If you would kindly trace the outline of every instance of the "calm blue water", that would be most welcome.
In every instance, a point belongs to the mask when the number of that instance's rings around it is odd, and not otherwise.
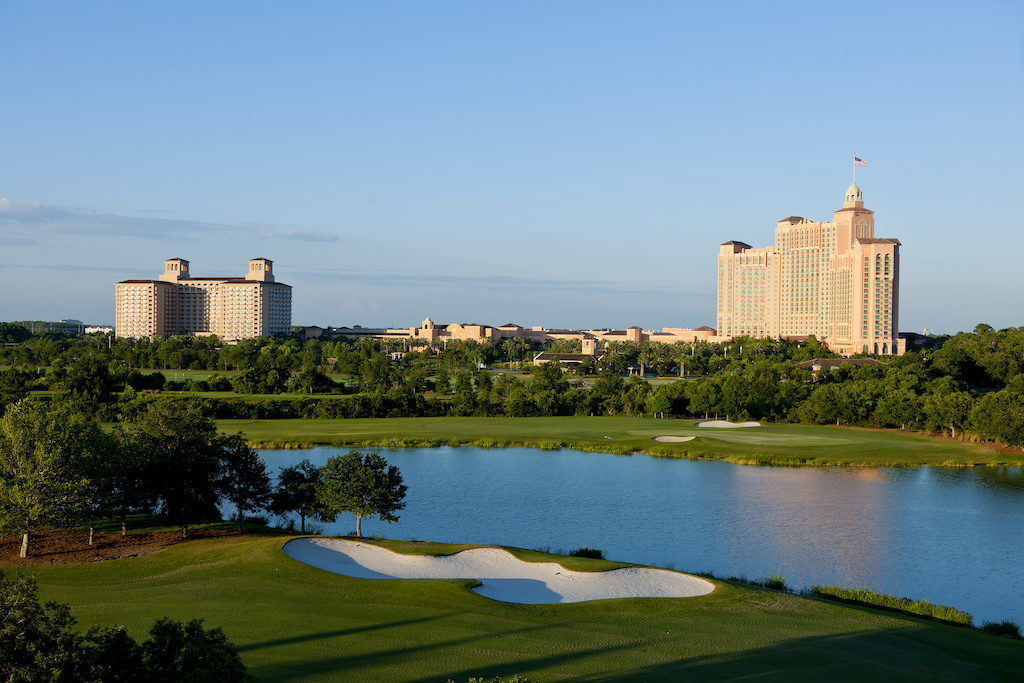
[[[571,451],[549,452],[522,448],[486,449],[464,448],[381,450],[381,454],[400,469],[409,490],[399,524],[363,521],[363,534],[401,538],[570,550],[584,545],[605,550],[607,558],[752,579],[776,573],[794,587],[826,583],[924,599],[970,611],[976,621],[1011,619],[1024,626],[1024,472],[1017,468],[933,469],[772,468]],[[318,465],[342,451],[330,447],[305,450],[263,450],[262,454],[272,472],[307,458]],[[324,532],[342,534],[354,531],[354,519],[346,514]]]

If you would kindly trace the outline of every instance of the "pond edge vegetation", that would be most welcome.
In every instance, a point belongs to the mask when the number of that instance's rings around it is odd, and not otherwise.
[[[566,440],[456,437],[438,438],[395,437],[362,439],[338,439],[327,441],[312,439],[294,439],[282,440],[245,437],[251,448],[270,450],[297,450],[324,447],[353,447],[399,449],[421,449],[445,447],[471,447],[484,449],[521,448],[536,448],[543,451],[558,451],[566,449],[625,456],[642,455],[653,457],[694,461],[719,461],[749,466],[806,467],[910,467],[929,466],[958,468],[1024,466],[1024,454],[985,461],[970,459],[949,459],[939,462],[934,462],[911,459],[891,459],[877,464],[854,459],[763,453],[756,452],[739,455],[721,454],[697,449],[655,445],[647,446],[594,442],[587,440]],[[913,434],[922,438],[938,438],[930,435]]]
[[[831,585],[818,585],[796,591],[788,586],[782,577],[775,575],[751,579],[741,576],[733,576],[724,579],[706,571],[695,575],[720,582],[744,585],[756,588],[859,607],[864,607],[970,629],[992,635],[1017,640],[1023,640],[1019,626],[1013,621],[992,622],[986,621],[980,626],[975,626],[973,616],[969,613],[949,606],[939,605],[923,600],[894,596],[865,589],[844,588]]]

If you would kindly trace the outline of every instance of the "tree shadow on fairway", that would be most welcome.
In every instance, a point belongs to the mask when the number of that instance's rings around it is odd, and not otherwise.
[[[783,641],[775,645],[733,653],[680,659],[638,669],[578,676],[579,680],[641,680],[645,681],[724,680],[790,681],[797,677],[813,680],[911,680],[958,681],[1015,680],[1024,664],[1024,646],[1017,642],[983,636],[964,629],[931,625],[879,630],[868,630],[832,635],[806,637]],[[521,667],[519,671],[529,675],[530,669]],[[687,640],[685,634],[680,634],[681,645]]]
[[[363,669],[375,670],[386,668],[405,670],[414,667],[421,669],[425,668],[422,663],[413,663],[409,660],[434,650],[458,649],[469,644],[491,639],[522,635],[551,628],[547,626],[532,626],[523,628],[477,634],[470,636],[406,647],[378,650],[364,654],[357,654],[302,662],[292,661],[278,665],[249,666],[249,673],[259,679],[282,681],[331,674],[342,675],[351,680],[374,680],[373,674]],[[365,640],[347,647],[348,643],[340,643],[337,650],[356,649],[365,644]],[[429,680],[446,680],[444,674],[430,674]],[[437,658],[439,663],[451,658],[451,651]],[[408,676],[403,675],[402,679],[413,679],[417,674],[411,671]],[[328,643],[320,646],[321,651],[329,647]]]
[[[450,615],[436,615],[422,618],[368,625],[346,629],[330,631],[324,631],[302,635],[259,642],[238,646],[237,651],[244,652],[268,648],[291,645],[323,639],[352,635],[382,629],[393,628],[422,623],[444,618]]]

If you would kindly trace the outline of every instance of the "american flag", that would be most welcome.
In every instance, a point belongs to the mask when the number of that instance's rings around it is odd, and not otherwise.
[[[862,166],[866,167],[867,166],[867,162],[858,157],[855,156],[855,165],[858,166]]]

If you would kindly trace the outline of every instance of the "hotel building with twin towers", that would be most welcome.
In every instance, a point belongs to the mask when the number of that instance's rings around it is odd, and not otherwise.
[[[213,335],[230,340],[291,333],[291,286],[275,281],[272,261],[264,258],[250,259],[248,273],[243,277],[197,277],[190,275],[188,261],[179,257],[165,260],[165,272],[155,280],[125,280],[115,284],[115,333],[117,337],[150,338],[182,334]]]
[[[717,336],[723,340],[741,336],[780,338],[799,338],[813,335],[841,356],[859,353],[903,355],[906,341],[898,336],[900,243],[896,238],[875,238],[874,212],[865,208],[861,190],[854,181],[847,189],[842,208],[834,212],[832,221],[820,222],[793,215],[777,222],[774,246],[756,249],[740,241],[727,241],[719,247],[717,277]]]

